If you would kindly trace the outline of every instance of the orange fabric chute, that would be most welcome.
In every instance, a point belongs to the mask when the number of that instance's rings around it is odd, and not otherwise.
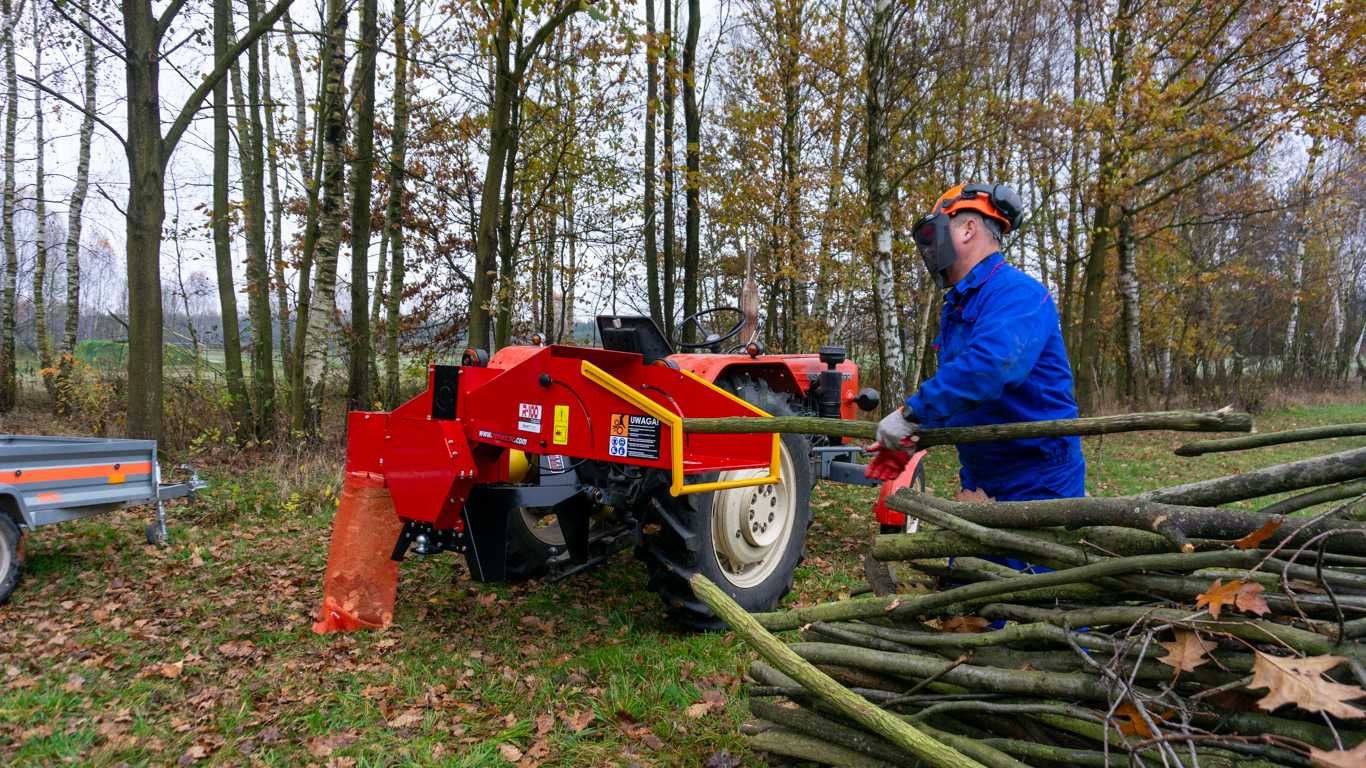
[[[392,499],[381,475],[368,472],[347,472],[333,530],[323,590],[323,601],[313,631],[320,634],[387,627],[392,621],[397,587],[399,563],[390,559],[402,528],[402,521],[397,517]]]

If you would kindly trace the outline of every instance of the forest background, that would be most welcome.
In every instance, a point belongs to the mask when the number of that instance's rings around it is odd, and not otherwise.
[[[491,350],[532,337],[587,345],[596,312],[649,314],[672,333],[680,317],[709,306],[736,305],[747,273],[758,282],[763,341],[771,352],[813,351],[822,343],[844,343],[888,404],[932,373],[939,298],[908,237],[911,224],[946,187],[961,181],[1008,182],[1029,209],[1004,252],[1054,293],[1083,411],[1196,402],[1258,407],[1277,389],[1358,387],[1366,382],[1366,153],[1366,6],[1346,0],[1175,3],[1171,0],[1032,0],[996,6],[952,0],[643,0],[637,3],[535,0],[125,0],[0,0],[3,54],[0,412],[39,399],[81,431],[162,438],[170,446],[206,440],[264,443],[338,433],[344,407],[391,407],[423,384],[427,362],[453,359],[467,345]]]

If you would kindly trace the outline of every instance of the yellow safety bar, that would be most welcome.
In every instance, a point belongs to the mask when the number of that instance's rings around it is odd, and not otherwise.
[[[780,481],[780,437],[776,432],[772,436],[772,450],[769,471],[767,476],[686,484],[684,480],[683,453],[683,418],[640,393],[596,365],[584,359],[581,363],[581,371],[584,377],[613,393],[667,425],[670,431],[672,471],[670,494],[676,496],[693,493],[775,484]],[[684,375],[718,392],[762,417],[770,417],[768,413],[722,389],[689,371],[681,370]]]

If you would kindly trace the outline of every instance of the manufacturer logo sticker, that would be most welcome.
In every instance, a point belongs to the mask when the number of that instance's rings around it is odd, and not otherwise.
[[[520,431],[535,433],[539,434],[542,429],[542,420],[543,406],[538,404],[519,403],[518,408],[518,419],[517,426]]]

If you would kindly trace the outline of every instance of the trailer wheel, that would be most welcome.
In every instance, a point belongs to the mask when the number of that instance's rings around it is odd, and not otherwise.
[[[665,490],[656,493],[641,513],[642,537],[636,555],[645,562],[649,575],[648,587],[661,595],[671,618],[690,630],[720,630],[726,627],[692,592],[688,580],[696,572],[706,576],[750,612],[773,610],[792,587],[794,570],[801,558],[810,517],[811,472],[808,441],[800,435],[780,436],[780,483],[671,497]],[[743,378],[731,386],[739,396],[774,415],[790,415],[795,412],[787,398],[771,391],[765,382]],[[739,470],[713,475],[704,479],[735,479],[765,475],[766,470]]]
[[[564,552],[566,548],[565,537],[555,516],[539,517],[525,508],[519,508],[509,519],[508,528],[505,578],[510,582],[527,580],[542,576],[547,572],[550,559]]]
[[[22,533],[12,518],[0,510],[0,605],[6,604],[20,580],[24,557]]]

